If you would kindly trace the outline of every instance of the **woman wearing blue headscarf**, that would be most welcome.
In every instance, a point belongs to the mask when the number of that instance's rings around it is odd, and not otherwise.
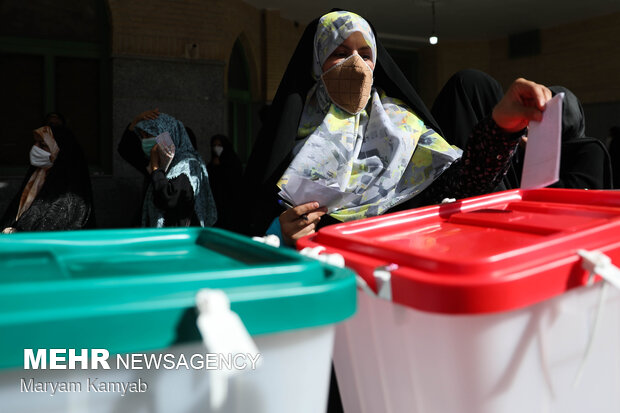
[[[183,123],[171,116],[157,111],[153,116],[145,116],[139,121],[132,124],[134,132],[140,137],[142,149],[149,161],[146,169],[150,175],[150,182],[145,195],[142,211],[142,226],[149,227],[191,226],[212,226],[217,217],[215,204],[211,192],[205,164],[191,142]],[[174,154],[167,152],[156,141],[156,137],[167,131],[174,146]]]

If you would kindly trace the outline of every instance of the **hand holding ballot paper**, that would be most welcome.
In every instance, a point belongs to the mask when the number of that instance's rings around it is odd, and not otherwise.
[[[168,132],[164,132],[156,137],[156,146],[153,148],[156,148],[158,159],[158,167],[163,169],[164,172],[166,172],[175,154],[175,146]],[[153,159],[153,155],[151,158]]]
[[[292,205],[299,205],[314,201],[319,203],[320,207],[327,207],[327,214],[342,207],[360,196],[356,194],[343,192],[338,188],[329,187],[306,178],[295,175],[291,175],[287,183],[279,193],[279,196]]]
[[[521,180],[521,189],[532,189],[544,187],[555,183],[559,178],[561,143],[562,121],[562,100],[565,93],[560,93],[547,102],[545,111],[543,113],[543,119],[539,122],[535,121],[531,121],[529,125],[527,144],[523,165],[523,170]]]
[[[279,218],[284,242],[292,246],[297,238],[313,233],[322,216],[343,206],[351,200],[358,197],[358,195],[342,192],[337,188],[333,188],[297,175],[291,175],[278,195],[285,201],[279,203],[287,209]]]
[[[323,215],[341,208],[353,200],[359,198],[360,195],[340,191],[340,188],[327,186],[315,181],[296,175],[291,175],[279,194],[282,199],[286,201],[287,211],[280,216],[280,223],[284,240],[287,244],[291,244],[298,238],[312,233]],[[292,234],[291,239],[284,234]]]

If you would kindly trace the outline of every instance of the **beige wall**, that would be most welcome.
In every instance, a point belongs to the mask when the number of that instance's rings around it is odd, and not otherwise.
[[[620,13],[561,26],[541,31],[541,55],[536,58],[520,59],[507,59],[507,39],[491,42],[491,72],[505,85],[520,75],[550,85],[562,85],[572,90],[583,103],[620,101]]]
[[[278,11],[261,11],[239,0],[179,0],[172,2],[168,0],[108,0],[111,21],[112,43],[112,55],[117,56],[130,56],[210,60],[228,62],[235,40],[240,38],[248,58],[252,80],[252,91],[255,99],[263,101],[272,99],[285,68],[304,27],[281,17]]]
[[[115,56],[143,56],[215,60],[227,63],[235,40],[240,37],[251,67],[253,96],[258,101],[271,101],[291,55],[305,27],[281,17],[278,10],[258,10],[240,0],[179,0],[172,2],[165,0],[109,0],[112,32],[112,51]],[[420,50],[420,95],[429,105],[448,78],[459,69],[474,67],[490,73],[506,87],[519,75],[547,85],[560,84],[572,90],[585,103],[620,101],[620,13],[541,30],[541,55],[524,58],[508,58],[508,38],[490,41],[462,42],[442,42],[436,47],[426,47]]]
[[[434,51],[430,46],[420,51],[421,57],[431,59],[432,63],[427,63],[421,72],[422,80],[427,85],[421,92],[426,103],[430,104],[442,86],[455,71],[470,67],[486,71],[499,80],[506,89],[516,77],[524,77],[548,85],[562,85],[572,90],[584,104],[592,103],[620,101],[620,12],[612,15],[595,18],[579,22],[541,30],[541,54],[533,57],[517,58],[508,58],[508,38],[497,39],[489,42],[442,42]]]
[[[419,93],[429,108],[441,88],[450,77],[458,70],[468,68],[475,68],[490,73],[490,47],[488,42],[442,42],[436,47],[428,46],[420,51],[420,61],[423,65],[420,69],[420,78],[421,89]]]

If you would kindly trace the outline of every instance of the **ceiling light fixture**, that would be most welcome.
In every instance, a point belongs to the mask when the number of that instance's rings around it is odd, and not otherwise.
[[[437,37],[435,29],[436,25],[435,4],[435,0],[431,0],[432,12],[432,32],[430,37],[429,38],[429,43],[432,45],[436,45],[438,42],[438,37]]]

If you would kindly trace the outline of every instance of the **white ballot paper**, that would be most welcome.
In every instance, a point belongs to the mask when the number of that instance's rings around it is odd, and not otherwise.
[[[170,136],[169,132],[166,131],[156,137],[156,141],[158,145],[159,149],[160,158],[161,166],[165,172],[168,168],[175,154],[175,146]]]
[[[337,188],[328,187],[312,180],[294,175],[291,175],[287,183],[279,193],[279,196],[290,203],[294,206],[310,202],[318,202],[321,208],[325,206],[328,208],[328,214],[344,206],[353,200],[359,197],[357,194],[342,192]]]
[[[547,102],[542,121],[531,121],[529,124],[527,142],[523,164],[523,168],[521,180],[521,189],[532,189],[544,187],[553,184],[559,180],[561,144],[562,114],[562,101],[565,93],[559,93]]]

